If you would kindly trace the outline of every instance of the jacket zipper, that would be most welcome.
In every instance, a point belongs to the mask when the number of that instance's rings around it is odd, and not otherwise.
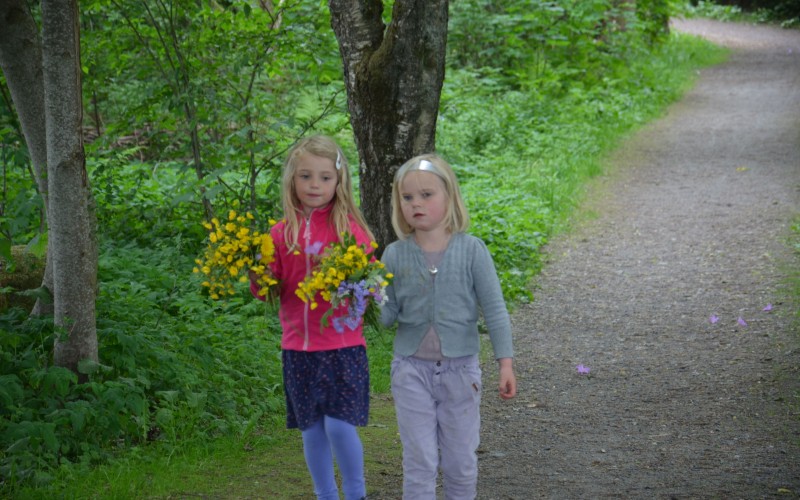
[[[309,254],[305,251],[310,245],[310,224],[311,214],[305,217],[305,225],[303,237],[304,237],[305,245],[302,250],[305,256],[306,272],[306,276],[310,276],[311,266],[311,259]],[[307,351],[309,347],[309,319],[310,303],[306,301],[304,308],[304,336],[303,351]]]

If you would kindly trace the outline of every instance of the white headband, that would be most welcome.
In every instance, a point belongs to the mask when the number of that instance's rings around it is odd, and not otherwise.
[[[419,163],[417,167],[417,170],[424,171],[429,171],[438,175],[440,175],[438,169],[434,166],[432,162],[422,159]]]

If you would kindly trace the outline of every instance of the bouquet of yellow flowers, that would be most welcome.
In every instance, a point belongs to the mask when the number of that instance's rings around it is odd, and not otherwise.
[[[253,270],[258,277],[257,282],[260,286],[259,295],[264,296],[268,293],[270,287],[278,283],[268,271],[267,266],[274,261],[274,243],[269,233],[262,233],[252,230],[249,226],[255,217],[249,212],[242,215],[231,209],[224,223],[216,218],[202,224],[209,232],[209,243],[202,258],[195,259],[197,265],[192,272],[203,274],[206,278],[201,285],[209,289],[209,296],[215,300],[236,294],[235,286],[236,282],[249,282],[248,271]]]
[[[303,301],[310,304],[311,309],[318,307],[317,295],[332,305],[322,317],[323,324],[327,326],[329,317],[342,307],[346,307],[346,315],[334,317],[332,321],[334,329],[341,334],[347,328],[352,331],[358,327],[362,320],[369,324],[376,324],[379,314],[378,306],[387,300],[385,290],[393,276],[385,270],[384,264],[377,260],[370,259],[366,245],[357,245],[353,234],[345,234],[342,242],[332,243],[322,251],[318,267],[314,272],[298,285],[296,293]],[[371,242],[372,249],[377,248],[377,243]]]

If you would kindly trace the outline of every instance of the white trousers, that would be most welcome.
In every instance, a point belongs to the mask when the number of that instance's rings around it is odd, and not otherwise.
[[[396,355],[391,365],[391,384],[403,451],[403,500],[435,500],[438,469],[442,471],[445,499],[450,500],[470,500],[476,497],[478,468],[476,451],[479,444],[480,421],[481,373],[477,355],[458,358],[447,358],[441,361],[427,361]]]

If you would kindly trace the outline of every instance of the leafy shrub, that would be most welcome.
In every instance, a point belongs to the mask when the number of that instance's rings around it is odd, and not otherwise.
[[[104,245],[99,272],[101,282],[97,324],[100,364],[83,364],[80,369],[89,376],[89,382],[79,384],[75,373],[50,365],[55,334],[50,318],[30,318],[15,308],[0,317],[0,402],[0,480],[7,484],[14,482],[47,482],[54,467],[69,462],[95,463],[112,455],[117,450],[154,441],[176,448],[217,435],[243,432],[253,421],[276,419],[283,409],[279,352],[279,332],[273,314],[266,314],[265,305],[242,300],[222,306],[211,304],[197,292],[201,287],[191,279],[192,256],[181,255],[181,243],[170,240],[155,248]]]

